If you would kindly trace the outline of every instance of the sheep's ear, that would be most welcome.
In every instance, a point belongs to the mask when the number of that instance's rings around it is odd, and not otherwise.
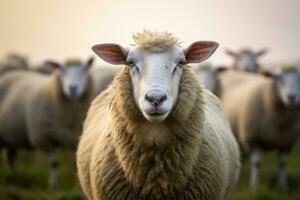
[[[257,52],[256,51],[256,55],[255,53],[256,57],[259,57],[266,54],[267,52],[268,54],[268,50],[269,49],[265,48],[263,49],[262,49]]]
[[[94,57],[92,55],[87,61],[84,67],[85,67],[86,71],[87,70],[93,65],[94,61]]]
[[[236,58],[240,57],[239,56],[238,53],[235,52],[229,49],[225,49],[225,53],[230,56]]]
[[[101,58],[105,61],[111,64],[117,65],[126,64],[127,56],[128,53],[126,49],[117,44],[111,44],[106,43],[108,44],[102,44],[94,45],[92,48],[93,51]]]
[[[60,63],[53,61],[49,60],[45,62],[45,65],[50,67],[54,69],[62,69],[62,65]]]
[[[281,73],[279,70],[264,70],[260,73],[266,77],[276,78],[280,77]]]
[[[218,47],[218,43],[209,41],[199,41],[192,44],[188,47],[184,51],[186,59],[186,63],[199,63],[209,58],[215,51]]]

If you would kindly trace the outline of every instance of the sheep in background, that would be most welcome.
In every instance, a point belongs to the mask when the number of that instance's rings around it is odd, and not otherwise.
[[[216,96],[221,97],[222,89],[220,88],[222,88],[219,76],[219,74],[227,69],[227,67],[219,66],[213,66],[213,65],[209,63],[205,63],[203,64],[199,64],[195,69],[196,74],[197,74],[202,82],[206,87],[208,89],[216,95]]]
[[[31,70],[36,72],[44,74],[48,74],[48,75],[53,73],[55,70],[56,69],[50,66],[45,63],[40,65],[39,65],[31,68]]]
[[[122,69],[121,67],[111,66],[100,66],[102,67],[98,67],[91,69],[91,74],[93,79],[95,92],[95,96],[97,96],[104,90],[105,90],[112,81],[116,73]]]
[[[245,48],[246,49],[242,49],[238,52],[235,52],[231,50],[227,49],[226,49],[225,53],[233,58],[233,63],[232,68],[236,70],[240,70],[248,72],[257,73],[260,71],[261,67],[259,63],[257,62],[258,58],[266,54],[267,53],[267,49],[262,49],[257,52],[252,51],[251,49]]]
[[[300,115],[300,66],[287,65],[276,69],[269,69],[263,73],[267,78],[257,75],[253,75],[248,73],[238,72],[225,72],[221,78],[230,80],[231,84],[225,85],[223,92],[222,99],[225,112],[229,118],[233,131],[237,138],[245,155],[250,153],[252,166],[251,170],[250,185],[255,186],[259,182],[258,172],[261,160],[260,150],[278,150],[278,163],[279,167],[278,178],[278,183],[280,187],[287,188],[287,179],[285,169],[288,154],[299,138],[300,125],[299,121]],[[232,84],[233,79],[237,79],[239,84]],[[243,77],[245,81],[240,81]]]
[[[17,53],[10,53],[12,54],[8,54],[4,60],[0,64],[0,74],[2,74],[8,71],[17,70],[28,70],[29,68],[29,66],[28,61],[26,57]]]
[[[0,140],[3,148],[7,149],[10,157],[11,165],[14,159],[15,151],[21,148],[34,148],[41,149],[49,155],[50,174],[49,179],[50,184],[53,188],[57,188],[58,184],[56,168],[58,163],[55,151],[56,148],[64,148],[75,152],[78,140],[82,130],[82,124],[93,95],[93,85],[89,70],[94,58],[90,58],[87,62],[83,63],[78,60],[68,60],[64,65],[51,61],[47,62],[47,64],[57,69],[52,75],[45,75],[30,71],[17,71],[3,74],[0,79]]]
[[[118,67],[104,66],[99,66],[97,67],[92,67],[90,73],[91,74],[94,85],[94,95],[95,97],[99,95],[104,89],[106,89],[113,79],[115,74],[122,68]],[[50,66],[46,64],[45,64],[32,68],[33,71],[44,74],[51,74],[56,70]]]
[[[196,75],[186,63],[198,63],[208,58],[216,49],[218,45],[213,42],[195,42],[184,50],[178,46],[177,40],[171,33],[145,31],[134,36],[135,46],[128,50],[116,44],[102,44],[92,47],[96,54],[109,63],[126,65],[116,76],[111,86],[97,97],[93,102],[90,108],[84,126],[84,131],[79,144],[77,154],[77,165],[80,182],[84,192],[89,199],[104,199],[108,200],[123,199],[139,200],[180,199],[190,200],[195,199],[225,199],[232,192],[238,178],[240,165],[238,146],[232,134],[228,123],[221,109],[220,102],[213,94],[203,87]]]

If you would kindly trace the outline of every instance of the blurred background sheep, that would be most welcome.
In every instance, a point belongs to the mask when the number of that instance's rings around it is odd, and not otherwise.
[[[82,58],[93,53],[90,49],[92,44],[109,41],[125,45],[131,42],[131,34],[145,29],[166,30],[176,33],[179,37],[186,39],[182,43],[182,47],[200,38],[216,41],[220,44],[219,50],[211,57],[210,63],[197,72],[204,84],[222,99],[223,94],[229,94],[227,88],[238,91],[235,87],[246,84],[254,76],[267,82],[275,81],[273,77],[265,77],[257,72],[276,68],[279,63],[288,63],[299,59],[300,28],[296,24],[300,24],[299,4],[298,0],[279,1],[265,0],[244,1],[234,0],[222,1],[214,0],[162,1],[157,0],[149,1],[143,1],[133,0],[129,2],[117,0],[106,1],[102,0],[92,0],[88,2],[81,0],[71,2],[55,0],[33,1],[3,0],[0,4],[0,24],[1,28],[0,47],[0,83],[7,72],[12,73],[16,71],[29,71],[50,77],[58,71],[43,62],[48,58],[57,58],[60,63],[71,56]],[[70,155],[64,148],[60,148],[56,154],[60,163],[57,174],[60,179],[60,186],[58,191],[51,191],[48,182],[48,156],[40,149],[34,148],[30,151],[21,149],[17,151],[18,155],[14,162],[14,170],[10,172],[5,160],[9,161],[12,157],[8,155],[13,153],[6,148],[2,150],[5,159],[0,159],[0,199],[82,199],[83,195],[74,177],[74,169]],[[277,151],[270,152],[260,151],[259,183],[254,189],[249,187],[249,181],[251,168],[251,156],[244,160],[240,178],[237,188],[231,199],[300,199],[300,144],[295,141],[287,159],[285,170],[289,186],[286,192],[281,192],[276,185],[280,168]],[[113,78],[119,67],[107,65],[98,59],[90,71],[94,86],[92,98],[101,93],[107,86]],[[254,65],[246,64],[247,72],[230,79],[226,78],[227,74],[233,73],[231,69],[238,63],[246,63],[238,61],[245,46],[249,56],[244,60]],[[231,109],[239,107],[245,97],[234,99],[233,97],[228,99]],[[33,91],[29,88],[25,91],[21,90],[17,96],[21,99],[27,99]],[[12,120],[12,126],[20,127],[16,122],[21,114],[15,114],[3,117]],[[37,85],[39,81],[33,78],[29,80]],[[239,65],[239,70],[245,70],[245,65]],[[263,116],[258,116],[257,121],[264,121]],[[10,91],[0,92],[0,96],[5,95]],[[257,105],[253,105],[253,110],[257,109]],[[247,96],[249,91],[242,91]],[[282,141],[287,137],[282,136]],[[291,125],[287,120],[287,126]]]
[[[287,65],[279,68],[266,70],[263,75],[271,78],[266,78],[261,75],[254,75],[241,72],[228,72],[224,74],[222,78],[231,80],[236,78],[240,80],[242,76],[244,81],[239,81],[239,84],[231,84],[223,87],[223,94],[222,99],[225,112],[229,118],[234,133],[240,145],[244,158],[250,155],[252,166],[250,184],[256,187],[259,181],[259,169],[261,162],[261,150],[275,150],[278,154],[278,175],[277,179],[279,188],[287,189],[288,185],[285,168],[287,161],[287,156],[296,144],[299,137],[300,126],[299,122],[300,116],[300,65]]]
[[[0,89],[1,93],[0,98],[0,122],[1,126],[0,131],[0,137],[2,148],[6,149],[9,166],[12,167],[16,151],[23,148],[37,148],[42,150],[49,155],[49,160],[50,172],[49,183],[53,188],[57,188],[58,184],[56,168],[58,164],[57,156],[55,152],[56,148],[66,148],[74,152],[76,148],[78,138],[82,130],[82,124],[88,108],[93,96],[93,84],[92,79],[89,73],[89,69],[94,61],[91,57],[86,63],[76,59],[69,59],[63,65],[53,61],[47,61],[47,64],[57,69],[52,75],[46,75],[27,70],[16,70],[7,72],[1,76],[0,83]]]
[[[235,52],[229,49],[226,49],[226,54],[233,58],[233,62],[231,67],[236,70],[238,70],[255,73],[259,72],[261,70],[261,66],[258,61],[260,57],[267,53],[267,49],[262,49],[256,52],[248,48],[245,48],[241,49],[237,52]]]
[[[15,70],[29,70],[29,64],[27,59],[28,58],[24,56],[17,53],[10,53],[1,61],[0,62],[0,74],[2,74],[8,71]]]

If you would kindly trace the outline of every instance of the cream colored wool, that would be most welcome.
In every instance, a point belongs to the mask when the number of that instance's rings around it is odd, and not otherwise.
[[[17,70],[27,70],[29,69],[29,65],[26,57],[23,56],[18,54],[9,54],[0,64],[0,75],[10,71]]]
[[[21,148],[33,147],[41,149],[45,151],[52,151],[56,148],[66,148],[74,151],[77,145],[78,139],[82,129],[82,124],[91,101],[92,91],[92,82],[91,78],[89,79],[87,89],[81,98],[75,101],[71,101],[65,97],[62,90],[61,83],[58,72],[48,76],[29,71],[17,71],[3,75],[0,80],[0,133],[0,139],[5,147],[16,149]]]
[[[79,144],[77,154],[77,163],[79,179],[84,192],[89,199],[110,200],[122,200],[126,199],[135,200],[169,200],[192,200],[196,199],[213,200],[226,199],[234,188],[238,178],[240,166],[238,146],[232,134],[227,121],[221,109],[219,100],[207,90],[202,87],[196,76],[188,66],[182,66],[183,74],[181,80],[177,102],[167,119],[160,123],[151,123],[146,120],[137,108],[134,102],[128,66],[116,75],[111,87],[100,94],[93,102],[89,110],[84,126],[84,131]],[[166,139],[163,144],[154,140],[149,141],[147,137],[151,131],[159,131]]]
[[[300,116],[300,107],[293,107],[289,108],[283,105],[278,96],[275,87],[275,81],[270,78],[266,78],[258,75],[253,75],[248,73],[238,72],[225,72],[222,76],[222,83],[228,83],[223,85],[223,92],[222,101],[225,113],[228,117],[234,133],[238,140],[245,156],[256,148],[268,150],[275,149],[284,152],[289,152],[296,142],[299,137],[300,124],[298,120]],[[283,68],[283,70],[293,70],[289,68]]]
[[[178,46],[179,45],[178,40],[178,38],[174,37],[173,34],[172,34],[168,32],[157,32],[159,31],[154,32],[146,30],[143,31],[143,32],[133,35],[133,39],[136,45],[144,49],[149,52],[162,52],[168,50],[173,47],[177,45]]]

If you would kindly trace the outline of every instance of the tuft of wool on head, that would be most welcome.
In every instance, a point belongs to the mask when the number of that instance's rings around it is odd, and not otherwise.
[[[65,62],[65,67],[71,67],[75,66],[82,65],[82,61],[80,59],[72,58],[71,59],[67,59]]]
[[[162,32],[145,30],[143,32],[134,34],[133,39],[136,45],[146,50],[147,51],[155,53],[166,51],[173,47],[177,45],[179,45],[178,38],[173,35],[172,33],[166,32]]]

